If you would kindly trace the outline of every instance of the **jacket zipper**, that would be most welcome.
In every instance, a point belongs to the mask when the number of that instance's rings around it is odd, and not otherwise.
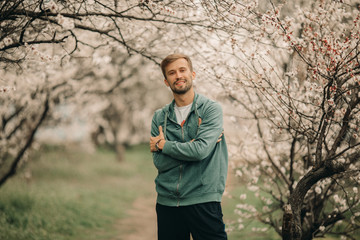
[[[180,171],[179,178],[177,186],[177,192],[178,198],[177,207],[181,206],[180,205],[180,195],[179,188],[180,182],[182,178],[182,171],[183,165],[180,165],[179,170]]]
[[[178,197],[177,207],[181,206],[180,205],[180,194],[179,190],[180,184],[182,177],[182,173],[183,167],[182,163],[179,167],[179,178],[176,190]],[[186,121],[191,113],[192,112],[190,112],[185,120],[180,124],[181,128],[182,139],[184,142],[184,127],[183,127]],[[199,121],[198,126],[199,127],[201,123],[201,119],[199,117]]]
[[[179,188],[182,177],[182,172],[183,166],[182,163],[179,167],[179,178],[177,186],[178,201],[177,206],[178,208],[180,205],[180,195]],[[184,142],[184,129],[183,127],[185,123],[186,119],[181,123],[180,127],[181,125],[182,139]]]

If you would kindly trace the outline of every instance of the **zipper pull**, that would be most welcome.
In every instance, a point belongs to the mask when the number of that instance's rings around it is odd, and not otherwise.
[[[185,120],[183,120],[181,124],[181,127],[183,127],[185,123]]]

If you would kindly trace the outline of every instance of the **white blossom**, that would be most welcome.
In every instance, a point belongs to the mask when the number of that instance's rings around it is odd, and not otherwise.
[[[241,194],[240,197],[241,200],[245,200],[247,197],[247,195],[245,194]]]
[[[64,29],[69,30],[74,28],[75,26],[75,25],[74,21],[60,14],[57,15],[57,20],[58,22]]]
[[[259,187],[258,186],[250,185],[252,186],[248,186],[248,189],[253,192],[260,190],[259,189]]]
[[[239,177],[243,176],[242,175],[242,172],[240,170],[236,170],[236,171],[235,175]]]

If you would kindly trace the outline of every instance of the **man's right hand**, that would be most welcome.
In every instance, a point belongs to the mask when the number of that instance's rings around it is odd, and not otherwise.
[[[162,126],[159,126],[159,135],[155,137],[150,137],[150,141],[149,143],[150,147],[150,151],[152,152],[156,152],[160,149],[161,151],[164,146],[166,141],[165,140],[162,128]],[[158,143],[158,148],[156,147],[156,143]]]

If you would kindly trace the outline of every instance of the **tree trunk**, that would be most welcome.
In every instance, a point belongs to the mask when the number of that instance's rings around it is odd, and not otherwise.
[[[303,203],[305,196],[309,189],[313,186],[320,180],[324,179],[333,175],[337,173],[333,167],[324,165],[320,167],[312,170],[303,177],[299,182],[294,190],[290,195],[288,205],[287,203],[284,207],[283,221],[282,228],[282,240],[302,240],[302,230],[301,211]]]
[[[41,116],[39,120],[35,126],[30,132],[29,136],[25,144],[19,151],[16,156],[12,161],[12,163],[9,169],[4,175],[5,176],[0,176],[0,186],[1,186],[11,177],[16,174],[16,172],[17,168],[25,153],[30,147],[33,142],[34,138],[35,135],[39,128],[46,118],[50,108],[49,105],[49,101],[47,98],[44,104],[44,109]]]
[[[123,144],[121,143],[116,143],[115,146],[116,153],[117,159],[120,162],[122,162],[124,159],[125,148]]]

